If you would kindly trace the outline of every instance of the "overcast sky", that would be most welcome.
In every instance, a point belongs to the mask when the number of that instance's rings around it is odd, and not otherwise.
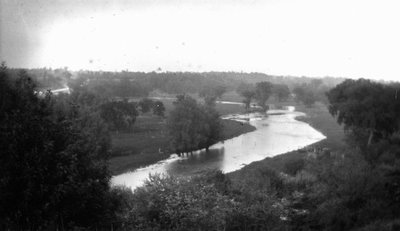
[[[164,71],[233,71],[260,72],[277,75],[362,77],[400,81],[400,1],[370,0],[276,0],[254,1],[220,0],[216,1],[188,0],[106,0],[102,1],[76,0],[0,0],[0,29],[0,59],[13,67],[68,67],[72,69],[150,71],[160,68]]]

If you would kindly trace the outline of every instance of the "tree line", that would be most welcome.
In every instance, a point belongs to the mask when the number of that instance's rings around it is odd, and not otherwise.
[[[326,105],[328,101],[325,93],[332,88],[324,84],[322,79],[312,79],[310,83],[306,83],[295,85],[292,90],[285,84],[274,84],[270,82],[265,81],[256,83],[255,85],[242,83],[236,88],[237,93],[243,97],[243,101],[246,109],[250,109],[251,103],[254,99],[263,110],[267,110],[267,106],[266,102],[273,96],[276,102],[284,102],[288,100],[293,98],[297,103],[301,103],[308,107],[312,107],[318,100]]]
[[[339,78],[326,77],[318,79],[314,78],[285,76],[273,76],[260,73],[217,72],[206,72],[202,73],[184,72],[165,72],[161,73],[153,72],[146,73],[142,72],[131,72],[127,71],[117,72],[91,71],[71,71],[66,68],[51,69],[45,68],[39,69],[30,69],[26,71],[37,84],[38,88],[42,90],[60,88],[67,86],[72,88],[85,85],[92,91],[107,97],[118,97],[122,98],[135,97],[146,97],[151,92],[156,90],[175,95],[187,93],[202,94],[208,89],[215,88],[224,89],[224,91],[234,91],[246,84],[252,86],[260,82],[269,82],[274,85],[274,94],[280,100],[284,100],[287,95],[287,89],[294,93],[296,88],[301,102],[305,102],[309,104],[310,99],[314,98],[320,101],[327,102],[324,92],[328,90],[345,79]],[[16,76],[19,69],[9,69],[9,74]]]

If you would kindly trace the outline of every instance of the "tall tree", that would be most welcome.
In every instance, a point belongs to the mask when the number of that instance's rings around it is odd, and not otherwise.
[[[154,102],[152,99],[146,98],[144,98],[140,100],[138,104],[140,108],[142,113],[146,113],[150,111],[150,110],[153,106]]]
[[[219,117],[219,115],[215,108],[208,105],[202,106],[202,110],[204,114],[203,128],[202,132],[204,133],[203,136],[205,136],[204,143],[199,143],[198,148],[201,149],[205,148],[208,150],[209,147],[214,144],[218,142],[222,135],[223,126]]]
[[[178,154],[188,152],[195,149],[202,138],[200,130],[201,117],[201,112],[197,103],[194,99],[188,96],[180,95],[174,103],[175,109],[171,111],[167,121],[169,134],[171,138],[171,144]]]
[[[397,97],[398,88],[394,86],[384,85],[370,80],[360,79],[358,80],[347,80],[338,85],[327,93],[329,103],[329,110],[332,115],[336,116],[339,124],[344,124],[346,129],[356,133],[364,132],[368,133],[368,140],[366,143],[368,147],[375,139],[381,138],[385,138],[399,130],[400,126],[400,98]]]
[[[20,73],[18,80],[9,79],[4,66],[0,71],[0,108],[0,170],[0,228],[6,230],[72,229],[76,226],[91,228],[106,222],[106,217],[110,218],[111,214],[107,208],[110,176],[106,166],[106,159],[110,142],[102,120],[94,114],[82,112],[80,107],[73,106],[57,111],[50,93],[43,96],[38,95],[34,81],[24,72]],[[63,111],[74,110],[77,112],[63,113]]]
[[[290,94],[290,91],[287,85],[283,84],[274,84],[273,87],[273,92],[274,96],[278,99],[279,102],[285,101],[289,98]]]
[[[259,106],[260,106],[265,110],[269,109],[268,108],[266,104],[267,100],[268,100],[272,93],[272,84],[269,82],[260,82],[256,84],[255,93],[255,98],[257,99]]]
[[[241,83],[237,89],[237,92],[244,98],[243,101],[243,102],[245,105],[246,110],[247,110],[251,107],[250,106],[252,100],[255,96],[255,90],[253,85],[247,84]]]
[[[175,108],[171,112],[167,121],[168,129],[171,139],[171,144],[178,154],[183,153],[190,152],[197,149],[207,148],[218,140],[222,127],[218,114],[213,107],[200,105],[192,98],[188,96],[181,96],[183,95],[177,97],[177,101],[174,102]]]
[[[296,102],[302,102],[305,106],[309,107],[313,106],[317,99],[316,96],[315,89],[310,85],[303,84],[303,85],[295,87],[293,90],[295,97]]]
[[[241,93],[243,97],[244,97],[243,102],[245,105],[246,110],[248,110],[250,107],[251,102],[254,97],[255,97],[255,92],[253,91],[244,91]]]
[[[165,109],[164,105],[162,101],[155,101],[152,106],[153,108],[153,114],[159,116],[163,117],[164,115]]]
[[[107,122],[112,130],[116,130],[120,131],[125,130],[130,130],[135,122],[137,116],[136,103],[130,102],[125,100],[121,101],[113,101],[105,103],[100,106],[100,114],[103,119]]]
[[[204,98],[205,104],[210,106],[214,106],[217,99],[223,97],[221,96],[225,93],[226,89],[224,86],[206,86],[208,87],[203,87],[203,89],[199,92],[199,96]]]

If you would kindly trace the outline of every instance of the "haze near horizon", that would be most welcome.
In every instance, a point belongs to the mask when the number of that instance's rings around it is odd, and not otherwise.
[[[400,70],[397,66],[397,62],[400,58],[400,33],[397,29],[400,25],[400,15],[397,14],[400,4],[394,1],[353,0],[323,1],[311,0],[297,1],[293,0],[247,1],[224,0],[217,3],[210,1],[148,1],[137,0],[133,1],[118,0],[94,1],[67,1],[61,0],[49,2],[44,0],[24,1],[0,0],[1,5],[0,28],[0,59],[12,67],[34,68],[41,67],[67,67],[73,70],[83,69],[117,71],[123,70],[148,72],[160,69],[166,71],[234,71],[257,72],[276,75],[313,76],[321,77],[326,76],[396,80],[400,80]]]

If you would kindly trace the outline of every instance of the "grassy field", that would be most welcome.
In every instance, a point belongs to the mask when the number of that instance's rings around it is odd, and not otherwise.
[[[128,170],[130,170],[152,164],[169,157],[169,155],[174,152],[170,148],[166,126],[166,119],[161,117],[153,116],[149,114],[138,116],[132,133],[112,133],[112,157],[109,162],[109,168],[113,174],[118,174]],[[228,120],[223,120],[224,129],[223,132],[222,140],[228,139],[254,130],[255,128],[250,125]],[[245,112],[244,108],[239,105],[221,104],[217,104],[216,109],[222,115]],[[166,115],[173,109],[173,100],[166,99],[162,100],[166,108]]]

